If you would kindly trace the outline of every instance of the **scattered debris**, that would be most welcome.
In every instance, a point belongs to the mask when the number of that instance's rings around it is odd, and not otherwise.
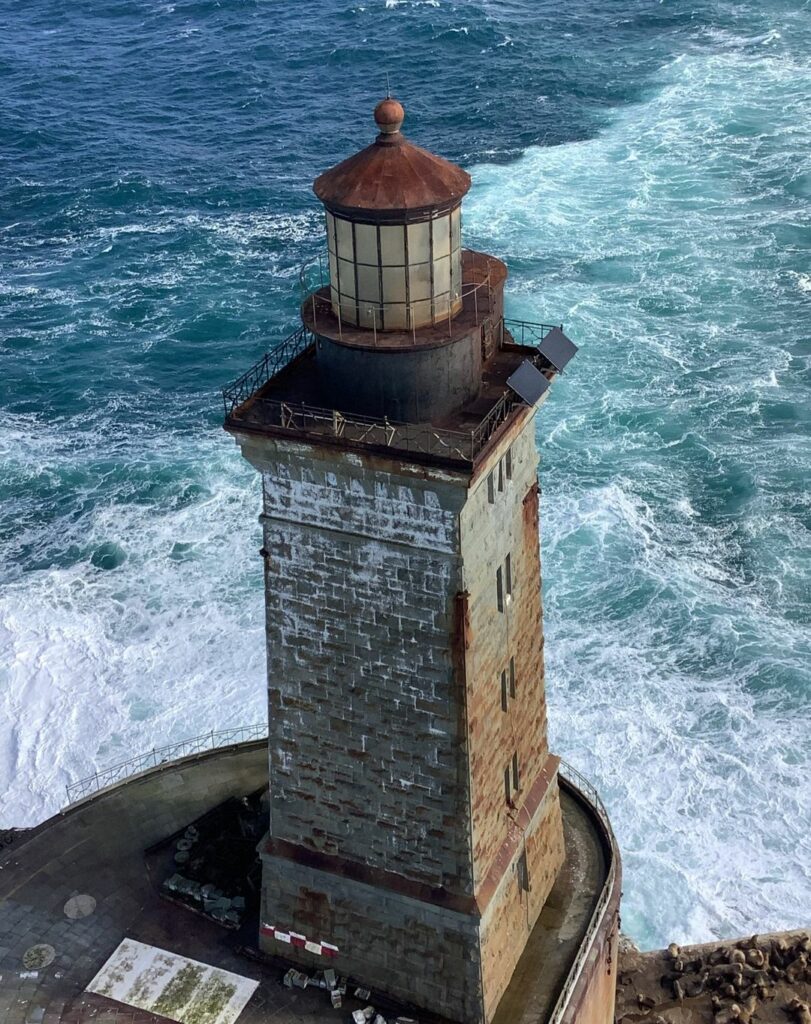
[[[173,857],[175,872],[162,883],[162,895],[191,909],[230,929],[237,929],[241,925],[250,896],[254,903],[258,898],[260,871],[255,845],[264,827],[259,793],[241,800],[231,799],[220,805],[186,828],[182,835],[174,840]]]
[[[371,994],[370,990],[368,989],[357,987],[354,992],[355,997],[361,1000],[361,1001],[365,1001],[369,999]]]

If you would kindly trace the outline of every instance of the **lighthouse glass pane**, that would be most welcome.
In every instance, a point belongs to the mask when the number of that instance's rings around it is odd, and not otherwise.
[[[438,306],[438,315],[442,310],[443,304],[447,303],[451,285],[450,272],[450,257],[445,257],[435,261],[434,266],[434,293]]]
[[[337,287],[337,260],[334,254],[330,250],[329,257],[329,268],[330,282],[332,285]]]
[[[358,298],[360,302],[364,302],[378,304],[380,300],[379,285],[379,270],[377,266],[367,266],[359,263],[357,268],[358,276]]]
[[[380,226],[380,243],[382,262],[383,266],[401,266],[405,264],[405,226]]]
[[[451,247],[452,251],[458,250],[461,245],[461,207],[458,207],[450,213],[451,229]]]
[[[378,254],[377,227],[373,225],[363,224],[355,224],[355,239],[356,259],[358,263],[377,266],[379,261]]]
[[[384,306],[385,330],[406,329],[409,325],[406,304],[401,304],[392,304]]]
[[[433,229],[433,254],[434,258],[446,256],[450,253],[450,216],[444,216],[433,221],[432,225]]]
[[[328,248],[331,253],[335,253],[335,230],[334,217],[328,211],[326,214],[326,227],[328,244]]]
[[[409,268],[409,277],[410,299],[412,303],[419,300],[430,299],[431,295],[431,269],[430,264],[426,263],[415,265],[412,264]]]
[[[405,268],[401,266],[399,267],[385,267],[382,269],[383,291],[383,301],[386,303],[405,303],[406,299],[405,276]]]
[[[428,222],[408,224],[407,228],[408,250],[408,261],[411,265],[428,262],[430,258],[430,234]]]
[[[351,223],[335,216],[335,226],[337,249],[338,254],[342,259],[349,260],[354,260],[354,248]]]
[[[458,249],[451,257],[450,261],[451,273],[451,289],[455,300],[460,296],[461,277],[461,257],[460,252]]]
[[[411,312],[412,326],[416,329],[426,324],[431,324],[433,319],[432,312],[432,303],[430,299],[422,301],[412,302],[410,306]]]
[[[340,278],[340,290],[343,294],[354,298],[355,294],[355,267],[354,263],[341,258],[338,262],[338,266]]]

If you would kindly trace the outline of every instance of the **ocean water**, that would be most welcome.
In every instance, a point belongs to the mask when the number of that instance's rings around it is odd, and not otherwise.
[[[65,785],[125,756],[213,728],[260,721],[264,712],[258,481],[221,428],[218,389],[295,326],[299,265],[322,247],[321,219],[309,186],[315,174],[372,138],[371,109],[389,80],[405,104],[410,137],[468,166],[475,182],[465,207],[465,240],[510,264],[509,314],[564,324],[582,350],[539,416],[548,679],[553,747],[592,778],[605,796],[625,858],[623,927],[643,946],[808,924],[811,905],[811,669],[809,508],[811,13],[808,2],[525,0],[275,0],[76,0],[0,0],[0,776],[2,824],[31,825],[62,806]]]

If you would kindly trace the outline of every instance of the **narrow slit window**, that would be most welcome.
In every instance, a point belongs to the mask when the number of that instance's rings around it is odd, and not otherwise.
[[[504,462],[505,475],[508,480],[512,480],[512,462],[511,449],[508,449],[505,455]]]
[[[508,689],[507,672],[502,670],[501,675],[501,705],[502,711],[506,712],[508,708]]]
[[[515,664],[514,657],[511,657],[509,664],[509,696],[514,699],[516,695],[515,674]]]
[[[526,851],[519,856],[516,866],[519,888],[523,891],[529,891],[530,885],[529,887],[528,867],[526,853]]]
[[[504,467],[503,460],[500,460],[498,466],[498,491],[503,493],[504,487]]]
[[[496,591],[498,612],[504,612],[504,599],[503,580],[502,569],[500,566],[496,571]]]
[[[512,759],[512,780],[513,788],[516,792],[520,789],[519,766],[517,753],[514,753]]]
[[[512,584],[511,561],[510,555],[507,555],[505,562],[505,585],[506,596],[509,598],[512,594]]]
[[[492,505],[495,501],[494,476],[492,471],[488,476],[487,481],[488,502]]]
[[[511,802],[512,791],[511,789],[510,768],[508,765],[504,770],[504,782],[505,802],[510,805]]]

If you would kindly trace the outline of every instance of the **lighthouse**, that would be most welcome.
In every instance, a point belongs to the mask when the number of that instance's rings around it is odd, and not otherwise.
[[[366,986],[466,1024],[491,1021],[565,857],[556,756],[547,749],[535,413],[576,349],[559,326],[512,321],[503,316],[504,262],[463,247],[462,205],[471,183],[466,171],[410,142],[403,132],[404,107],[387,97],[374,110],[377,134],[369,146],[318,176],[313,188],[325,211],[325,254],[302,272],[301,325],[225,392],[225,425],[261,477],[269,716],[269,823],[260,847],[262,866],[260,947],[310,969],[330,967]]]

